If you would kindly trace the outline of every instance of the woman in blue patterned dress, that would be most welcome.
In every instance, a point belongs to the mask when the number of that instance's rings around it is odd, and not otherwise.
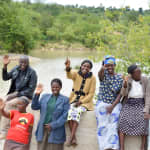
[[[114,72],[116,63],[115,60],[115,58],[111,56],[106,56],[104,62],[103,60],[103,65],[101,69],[98,74],[98,75],[100,82],[100,86],[99,90],[98,99],[95,110],[97,122],[97,131],[99,146],[99,150],[105,150],[109,149],[118,150],[119,148],[118,126],[119,116],[121,108],[121,104],[119,103],[120,99],[120,93],[119,95],[122,86],[123,80],[121,75],[117,74]]]

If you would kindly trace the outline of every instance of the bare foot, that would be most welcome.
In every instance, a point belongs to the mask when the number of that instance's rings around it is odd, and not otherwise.
[[[70,147],[72,145],[72,141],[71,136],[66,143],[66,146]]]
[[[73,139],[71,144],[74,146],[77,146],[78,145],[77,140],[75,137],[74,139]]]

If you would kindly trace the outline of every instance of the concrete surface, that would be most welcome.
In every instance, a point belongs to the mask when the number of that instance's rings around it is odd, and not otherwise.
[[[81,119],[81,121],[79,127],[77,131],[77,137],[78,145],[75,147],[67,147],[66,144],[64,150],[98,150],[98,145],[96,133],[96,121],[94,111],[88,111],[90,112],[86,112]],[[125,150],[140,150],[141,138],[139,137],[133,137],[129,136],[131,137],[126,137],[125,142]],[[33,111],[29,106],[28,111],[34,114],[35,118],[35,122],[32,135],[32,139],[31,143],[30,150],[37,150],[37,147],[35,137],[34,135],[35,131],[39,118],[39,111]],[[66,123],[66,127],[67,139],[70,135],[69,129],[67,124]],[[4,140],[0,140],[0,150],[4,150],[3,149]]]

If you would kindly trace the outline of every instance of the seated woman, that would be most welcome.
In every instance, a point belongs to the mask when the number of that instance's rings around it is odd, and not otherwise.
[[[70,66],[70,61],[68,58],[65,63],[66,67],[66,70],[67,78],[72,79],[73,83],[73,88],[70,97],[70,101],[71,107],[68,113],[68,119],[69,127],[71,132],[71,136],[67,144],[68,146],[77,144],[76,137],[76,131],[79,124],[81,114],[86,111],[89,110],[93,110],[93,99],[95,91],[96,85],[96,79],[94,75],[90,71],[92,68],[92,62],[88,60],[84,60],[81,64],[80,69],[79,71],[72,70]]]
[[[28,113],[27,114],[26,109],[29,103],[29,99],[26,97],[24,96],[16,98],[18,99],[17,108],[19,110],[10,110],[9,112],[4,109],[5,108],[5,104],[1,98],[0,101],[0,110],[3,116],[10,118],[11,122],[10,123],[10,127],[7,134],[6,139],[3,150],[29,150],[30,140],[31,142],[32,129],[34,120],[34,116],[30,113]]]
[[[111,56],[106,56],[104,62],[103,60],[103,65],[100,70],[98,74],[98,75],[100,82],[100,86],[99,90],[98,99],[95,110],[97,122],[97,131],[99,146],[99,150],[105,150],[109,149],[118,150],[119,148],[119,143],[118,128],[118,124],[121,107],[121,104],[119,103],[120,99],[120,93],[119,95],[122,86],[123,80],[121,75],[115,73],[115,67],[116,65],[115,58]]]
[[[43,86],[40,84],[37,86],[34,97],[32,101],[32,105],[31,106],[33,110],[40,110],[40,119],[37,127],[36,134],[36,139],[38,143],[38,150],[63,150],[64,148],[64,143],[66,139],[65,127],[65,123],[67,119],[69,107],[69,100],[67,97],[60,94],[60,91],[62,87],[62,83],[60,79],[53,79],[51,82],[51,88],[52,94],[43,94],[39,101],[39,99],[40,95],[43,90]]]
[[[136,65],[132,65],[128,67],[128,72],[130,75],[131,76],[127,79],[129,80],[125,80],[122,88],[121,93],[123,95],[124,99],[123,103],[124,103],[123,107],[120,114],[119,126],[120,136],[120,143],[121,149],[119,150],[124,150],[124,139],[125,135],[140,136],[142,136],[142,140],[141,149],[139,150],[144,150],[145,145],[146,141],[146,138],[148,134],[148,119],[146,119],[148,115],[150,106],[150,83],[148,79],[148,78],[141,76],[141,72],[140,68]]]

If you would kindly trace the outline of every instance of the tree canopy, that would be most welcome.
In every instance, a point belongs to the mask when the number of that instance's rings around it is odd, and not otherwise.
[[[113,7],[106,8],[101,5],[98,7],[88,7],[84,6],[72,5],[65,6],[56,4],[44,4],[39,1],[35,3],[31,3],[30,0],[25,0],[22,2],[14,2],[10,0],[0,0],[0,49],[6,50],[7,52],[22,53],[27,53],[35,47],[39,42],[42,45],[49,42],[57,42],[64,41],[70,44],[76,42],[81,44],[92,49],[96,49],[99,53],[99,56],[92,58],[96,60],[102,59],[105,54],[111,54],[118,57],[120,60],[124,60],[124,66],[128,65],[129,63],[140,62],[143,69],[146,74],[150,71],[149,65],[150,63],[150,41],[149,43],[150,35],[150,10],[144,10],[141,8],[137,11],[128,7],[118,9]],[[120,69],[124,69],[121,66]]]

